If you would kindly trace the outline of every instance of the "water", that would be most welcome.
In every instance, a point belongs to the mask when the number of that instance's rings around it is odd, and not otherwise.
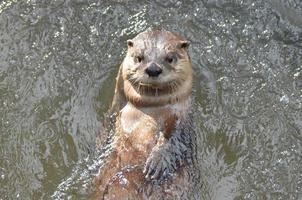
[[[125,53],[125,41],[149,27],[160,26],[184,36],[191,41],[190,53],[196,75],[194,96],[197,117],[195,121],[198,131],[198,154],[200,162],[201,182],[203,186],[200,192],[202,199],[302,199],[302,12],[302,2],[297,0],[282,1],[242,0],[164,1],[105,1],[84,0],[30,1],[5,0],[0,2],[0,155],[0,199],[86,199],[91,192],[91,178],[102,161],[95,149],[95,138],[97,133],[103,131],[102,120],[103,115],[110,105],[114,86],[113,79]]]

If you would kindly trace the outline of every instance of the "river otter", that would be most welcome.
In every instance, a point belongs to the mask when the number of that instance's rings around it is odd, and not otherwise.
[[[96,182],[98,189],[98,199],[191,199],[192,191],[190,164],[193,160],[193,151],[194,135],[190,127],[189,120],[190,96],[192,89],[192,69],[187,50],[190,43],[176,34],[163,30],[153,30],[138,34],[133,40],[127,40],[128,52],[120,67],[117,79],[114,97],[111,110],[119,114],[116,118],[115,131],[111,145],[111,151],[106,159],[106,162],[97,175]]]

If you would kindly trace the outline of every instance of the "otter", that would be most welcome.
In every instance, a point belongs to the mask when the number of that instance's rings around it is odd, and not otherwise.
[[[180,36],[168,31],[158,29],[140,33],[134,38],[127,41],[128,50],[117,74],[115,92],[111,109],[111,113],[117,113],[115,125],[115,131],[111,145],[111,150],[106,159],[106,163],[100,169],[96,177],[97,193],[97,199],[191,199],[193,185],[190,180],[193,176],[190,167],[193,160],[194,137],[189,116],[191,104],[192,81],[193,79],[191,62],[188,53],[189,42]]]

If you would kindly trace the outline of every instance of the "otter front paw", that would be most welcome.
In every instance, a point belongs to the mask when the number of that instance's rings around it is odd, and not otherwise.
[[[177,162],[181,160],[178,156],[171,152],[170,152],[162,146],[153,150],[147,160],[144,169],[144,175],[145,173],[147,179],[153,179],[162,180],[175,171],[177,168],[178,163]]]

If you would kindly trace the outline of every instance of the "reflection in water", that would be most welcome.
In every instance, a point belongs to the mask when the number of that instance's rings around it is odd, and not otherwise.
[[[301,27],[302,15],[302,3],[296,0],[280,1],[249,0],[245,1],[205,0],[199,2],[191,1],[154,1],[150,2],[134,1],[88,1],[84,0],[68,1],[15,1],[5,0],[0,3],[0,185],[0,199],[32,199],[76,197],[85,199],[91,189],[90,180],[92,175],[102,162],[94,147],[96,133],[102,130],[101,118],[111,101],[114,75],[125,51],[125,41],[149,27],[161,25],[169,30],[177,32],[191,40],[190,52],[196,74],[195,92],[196,106],[196,122],[199,133],[198,139],[201,180],[203,186],[200,192],[204,199],[301,199],[302,183],[301,156],[302,104],[302,31]]]

